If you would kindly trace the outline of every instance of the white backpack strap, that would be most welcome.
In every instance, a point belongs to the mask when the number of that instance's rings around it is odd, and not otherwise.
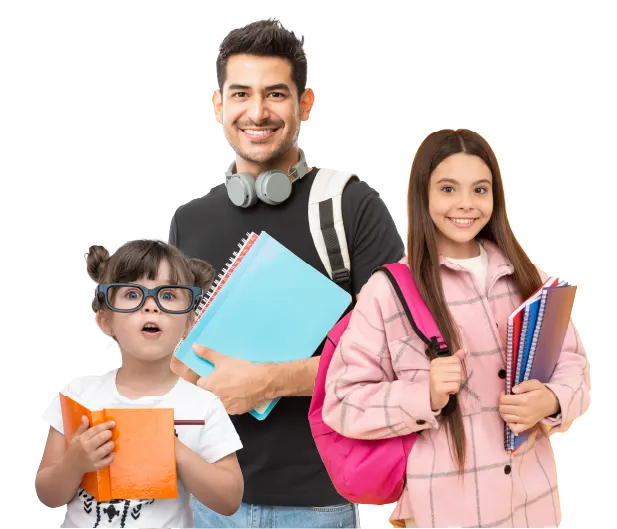
[[[308,210],[310,231],[320,258],[330,277],[338,284],[344,288],[348,289],[350,285],[350,260],[343,222],[342,209],[342,196],[343,190],[350,179],[355,176],[353,173],[321,168],[316,175],[311,187]]]

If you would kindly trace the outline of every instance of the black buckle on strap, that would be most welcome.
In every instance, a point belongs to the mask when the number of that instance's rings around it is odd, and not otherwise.
[[[334,282],[340,285],[344,285],[349,284],[351,277],[349,269],[343,268],[345,269],[334,270],[332,274],[332,278]]]
[[[437,357],[445,357],[451,355],[449,348],[445,342],[438,341],[437,337],[433,336],[431,339],[431,344],[432,350],[436,358]]]

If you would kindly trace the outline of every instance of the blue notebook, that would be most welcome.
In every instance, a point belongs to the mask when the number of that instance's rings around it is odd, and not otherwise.
[[[351,302],[351,295],[264,232],[258,235],[249,234],[247,239],[251,244],[246,249],[246,240],[240,247],[239,255],[235,255],[209,293],[200,315],[186,338],[180,342],[174,355],[203,378],[213,371],[214,366],[194,353],[191,345],[196,342],[219,353],[256,362],[284,362],[310,358]],[[268,415],[278,400],[274,399],[251,411],[252,415],[261,420]]]
[[[527,332],[522,347],[522,355],[520,351],[521,360],[521,369],[516,383],[521,383],[524,379],[528,362],[531,347],[536,327],[540,305],[540,297],[539,297],[525,307],[525,316],[528,320]]]

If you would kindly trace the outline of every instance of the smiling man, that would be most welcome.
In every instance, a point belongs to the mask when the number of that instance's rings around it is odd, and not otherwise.
[[[384,263],[396,262],[404,256],[404,246],[390,215],[378,193],[355,176],[347,181],[342,195],[341,210],[346,245],[349,250],[349,266],[326,269],[312,237],[309,221],[309,197],[319,169],[307,163],[297,144],[301,122],[308,120],[314,101],[313,90],[306,88],[307,64],[302,41],[274,20],[256,22],[230,32],[221,44],[217,64],[218,87],[213,96],[214,113],[235,153],[235,160],[225,174],[221,168],[221,183],[206,195],[178,208],[171,222],[170,241],[186,255],[208,261],[219,273],[245,233],[265,231],[309,264],[327,276],[331,273],[340,285],[357,295],[375,267]],[[232,419],[244,445],[238,456],[244,477],[245,488],[242,507],[234,516],[223,517],[194,502],[194,519],[197,527],[359,527],[358,509],[336,493],[315,446],[308,421],[308,412],[321,348],[310,360],[260,365],[201,349],[197,352],[216,366],[214,372],[201,380],[175,363],[174,370],[220,397]],[[282,397],[265,420],[259,421],[247,412],[263,401]],[[243,331],[239,320],[238,333]]]

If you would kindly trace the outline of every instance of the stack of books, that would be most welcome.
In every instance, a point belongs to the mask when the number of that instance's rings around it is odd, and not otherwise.
[[[570,320],[572,308],[577,287],[561,281],[556,277],[550,277],[537,291],[512,312],[508,319],[506,378],[506,394],[511,394],[513,387],[527,380],[537,380],[543,383],[549,382],[559,359],[565,336]],[[513,433],[506,424],[504,430],[504,441],[506,450],[513,452],[527,440],[531,430],[517,434]]]

